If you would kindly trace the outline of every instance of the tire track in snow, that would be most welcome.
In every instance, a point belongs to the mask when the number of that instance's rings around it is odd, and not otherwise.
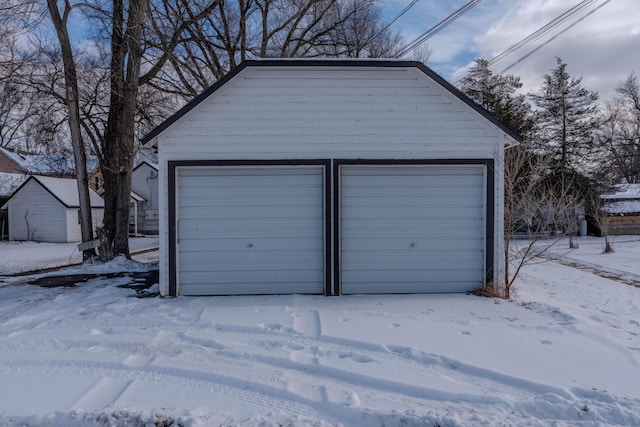
[[[381,361],[399,364],[420,372],[433,373],[457,380],[461,384],[474,384],[482,395],[488,390],[498,393],[509,392],[517,392],[519,396],[524,398],[541,393],[553,393],[569,399],[574,397],[565,390],[556,387],[529,381],[465,363],[439,355],[415,350],[409,347],[390,345],[381,345],[328,336],[309,337],[305,335],[288,332],[282,329],[267,329],[252,327],[240,327],[233,325],[216,325],[214,330],[232,335],[236,334],[253,337],[253,343],[256,348],[279,346],[295,350],[310,349],[319,357],[338,359],[348,358],[357,363],[365,363]],[[265,335],[271,336],[278,341],[266,342]],[[188,334],[183,337],[188,340]]]
[[[612,411],[606,401],[613,398],[605,393],[575,389],[569,392],[544,385],[537,384],[506,377],[504,387],[492,389],[475,366],[467,367],[444,357],[415,351],[406,347],[381,346],[329,337],[319,337],[321,347],[337,352],[354,347],[360,352],[387,357],[416,369],[424,369],[426,365],[445,365],[440,375],[455,376],[462,372],[461,380],[479,379],[478,385],[484,394],[447,393],[440,390],[392,381],[325,366],[293,362],[287,358],[230,350],[223,345],[224,337],[214,340],[184,335],[177,338],[181,346],[187,345],[185,353],[192,353],[200,347],[201,361],[209,361],[205,369],[186,369],[158,366],[128,366],[123,363],[103,362],[2,359],[0,371],[55,373],[113,378],[129,382],[136,380],[153,382],[220,394],[245,402],[273,410],[282,410],[290,414],[329,419],[340,414],[351,416],[374,409],[368,404],[359,409],[361,398],[383,399],[403,405],[409,404],[416,408],[435,407],[443,410],[468,408],[493,414],[499,411],[508,414],[515,411],[537,419],[545,419],[537,410],[541,405],[554,408],[555,417],[562,413],[566,420],[574,420],[579,407],[588,406],[593,413]],[[215,331],[232,338],[237,334],[242,338],[241,342],[257,346],[258,350],[270,350],[264,344],[264,334],[277,335],[286,349],[303,350],[304,344],[315,341],[309,337],[270,329],[218,325]],[[51,342],[34,341],[24,342],[34,351],[56,348],[62,350],[86,350],[88,346],[101,346],[118,354],[125,354],[136,349],[153,354],[153,350],[132,342],[99,342],[50,340]],[[231,361],[234,366],[245,361],[251,366],[252,381],[233,377],[224,371],[227,364],[219,363],[223,359]],[[321,405],[323,414],[318,414],[318,402],[329,402],[328,390],[356,396],[354,408],[350,402],[331,402]],[[634,422],[639,420],[633,413],[640,410],[640,402],[634,400],[617,409]],[[297,386],[284,389],[269,386],[267,380],[275,378],[282,380],[291,377]],[[310,385],[319,385],[315,395],[309,398],[304,395]],[[522,388],[517,396],[505,389],[517,386]],[[245,370],[237,370],[246,376]],[[503,393],[511,397],[505,400]],[[489,371],[488,376],[496,374]]]
[[[619,282],[633,287],[640,288],[640,277],[634,274],[629,272],[605,270],[595,265],[593,265],[569,258],[557,257],[547,255],[541,257],[547,260],[569,267],[575,268],[595,275],[607,279]]]
[[[507,392],[526,399],[536,393],[553,393],[568,399],[573,397],[564,390],[550,386],[536,383],[465,363],[439,355],[415,350],[409,347],[390,345],[381,345],[327,336],[307,336],[277,325],[266,325],[262,327],[251,327],[217,324],[207,327],[192,328],[183,326],[146,323],[146,329],[175,333],[177,342],[174,347],[182,348],[185,355],[200,356],[205,362],[212,349],[217,355],[233,360],[249,359],[284,370],[294,365],[297,372],[308,372],[307,368],[316,366],[318,360],[341,360],[348,359],[356,363],[392,363],[415,370],[417,374],[423,373],[447,378],[467,386],[472,385],[480,393],[484,394],[488,391],[498,394]],[[124,355],[135,354],[146,356],[174,356],[172,349],[151,347],[147,344],[136,342],[104,340],[37,340],[11,342],[6,345],[0,344],[0,353],[79,350],[106,351]],[[222,343],[237,336],[238,342],[250,345],[251,350],[246,352],[230,351]],[[335,368],[326,368],[334,370],[316,374],[316,379],[325,375],[342,383],[340,377],[351,373]],[[294,352],[310,351],[315,361],[311,363],[304,363],[291,357]],[[275,348],[289,352],[289,358],[279,359],[275,356],[263,356],[257,353],[272,352]],[[223,334],[215,339],[201,336],[203,331]],[[357,382],[367,385],[366,378],[378,379],[361,375]],[[416,390],[409,388],[408,394],[417,394]],[[432,390],[434,396],[440,395],[439,390]],[[189,334],[200,332],[198,337]],[[118,328],[112,324],[108,329]],[[67,328],[66,324],[56,326]],[[84,325],[85,328],[97,325]],[[194,353],[194,347],[200,351]]]
[[[286,412],[290,415],[298,415],[310,417],[317,416],[317,412],[313,407],[313,402],[308,402],[296,395],[267,385],[214,373],[169,367],[151,366],[136,368],[111,362],[71,360],[26,359],[4,359],[0,365],[0,372],[12,372],[46,374],[57,374],[87,376],[102,378],[113,378],[126,381],[144,381],[218,394],[268,409]]]

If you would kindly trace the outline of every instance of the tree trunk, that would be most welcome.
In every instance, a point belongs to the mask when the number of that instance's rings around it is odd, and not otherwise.
[[[125,21],[124,0],[113,0],[112,30],[111,89],[109,115],[105,135],[103,151],[104,157],[103,176],[105,184],[105,226],[107,235],[112,241],[113,255],[123,255],[130,257],[128,240],[131,190],[131,179],[133,167],[135,134],[134,129],[136,105],[139,83],[139,75],[142,52],[141,47],[142,29],[148,6],[148,0],[130,0]]]
[[[80,113],[79,108],[77,75],[75,62],[69,38],[67,23],[68,15],[71,9],[70,5],[66,3],[63,15],[61,17],[56,0],[47,0],[47,5],[57,34],[61,49],[63,63],[65,82],[66,101],[69,117],[68,121],[75,162],[76,179],[79,199],[79,214],[81,230],[81,237],[83,242],[93,240],[93,236],[91,210],[86,163],[86,154],[81,132]],[[96,254],[94,249],[83,250],[83,260],[88,260]]]

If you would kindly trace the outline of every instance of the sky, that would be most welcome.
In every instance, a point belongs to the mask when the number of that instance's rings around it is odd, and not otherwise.
[[[633,72],[640,73],[640,1],[636,0],[592,0],[583,10],[557,29],[535,43],[526,46],[492,67],[493,73],[499,73],[546,41],[555,38],[505,73],[521,76],[524,92],[533,92],[539,89],[544,76],[556,66],[556,57],[561,58],[567,65],[568,72],[575,77],[582,77],[583,87],[600,93],[600,101],[607,101],[615,97],[615,88]],[[456,21],[426,41],[432,52],[426,64],[450,82],[455,82],[463,76],[466,68],[476,58],[490,59],[522,40],[571,8],[579,4],[580,0],[484,0]],[[400,32],[406,42],[411,41],[466,4],[467,0],[420,0],[391,26],[391,31]],[[383,12],[385,19],[391,19],[409,4],[411,0],[383,0]],[[577,23],[564,33],[558,34],[573,23]]]

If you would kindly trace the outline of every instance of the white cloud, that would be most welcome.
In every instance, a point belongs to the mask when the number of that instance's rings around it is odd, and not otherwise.
[[[634,70],[640,74],[640,19],[640,5],[637,0],[598,0],[577,16],[582,16],[599,5],[603,6],[564,33],[558,35],[559,29],[535,43],[528,46],[495,66],[493,72],[500,72],[535,48],[555,35],[557,37],[507,72],[521,76],[526,90],[537,90],[542,80],[542,76],[555,67],[555,56],[567,63],[569,72],[576,77],[582,76],[584,87],[599,92],[604,101],[614,96],[615,87]],[[576,0],[496,0],[483,2],[429,41],[430,46],[433,50],[429,65],[449,80],[454,81],[463,75],[461,70],[477,57],[491,58],[523,39],[580,2]],[[404,17],[393,26],[409,40],[429,28],[466,3],[466,0],[458,0],[449,2],[419,2],[408,14],[410,18]],[[402,5],[407,2],[391,1],[387,7]],[[565,28],[577,18],[573,18],[560,28]]]

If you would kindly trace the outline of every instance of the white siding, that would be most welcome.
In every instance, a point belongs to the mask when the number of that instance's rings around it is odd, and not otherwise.
[[[66,209],[67,231],[67,242],[80,242],[82,238],[81,228],[79,222],[79,208],[75,207]],[[92,225],[95,236],[95,227],[103,221],[104,208],[102,208],[91,208],[92,220]]]
[[[341,272],[343,293],[395,293],[462,292],[482,287],[484,276],[484,258],[485,200],[483,166],[404,166],[400,167],[343,167],[341,185]]]
[[[145,163],[143,163],[135,169],[132,175],[132,191],[143,197],[145,200],[144,204],[139,204],[138,221],[138,228],[139,232],[148,233],[158,233],[159,204],[158,195],[158,171]],[[133,217],[133,212],[130,213]]]
[[[52,242],[67,242],[67,219],[66,208],[35,180],[31,179],[9,200],[9,240],[30,240]]]
[[[162,149],[173,159],[213,158],[217,159],[358,158],[487,158],[503,140],[498,129],[478,113],[422,74],[415,74],[409,69],[343,68],[284,70],[280,68],[261,67],[245,70],[175,123],[161,135]]]

